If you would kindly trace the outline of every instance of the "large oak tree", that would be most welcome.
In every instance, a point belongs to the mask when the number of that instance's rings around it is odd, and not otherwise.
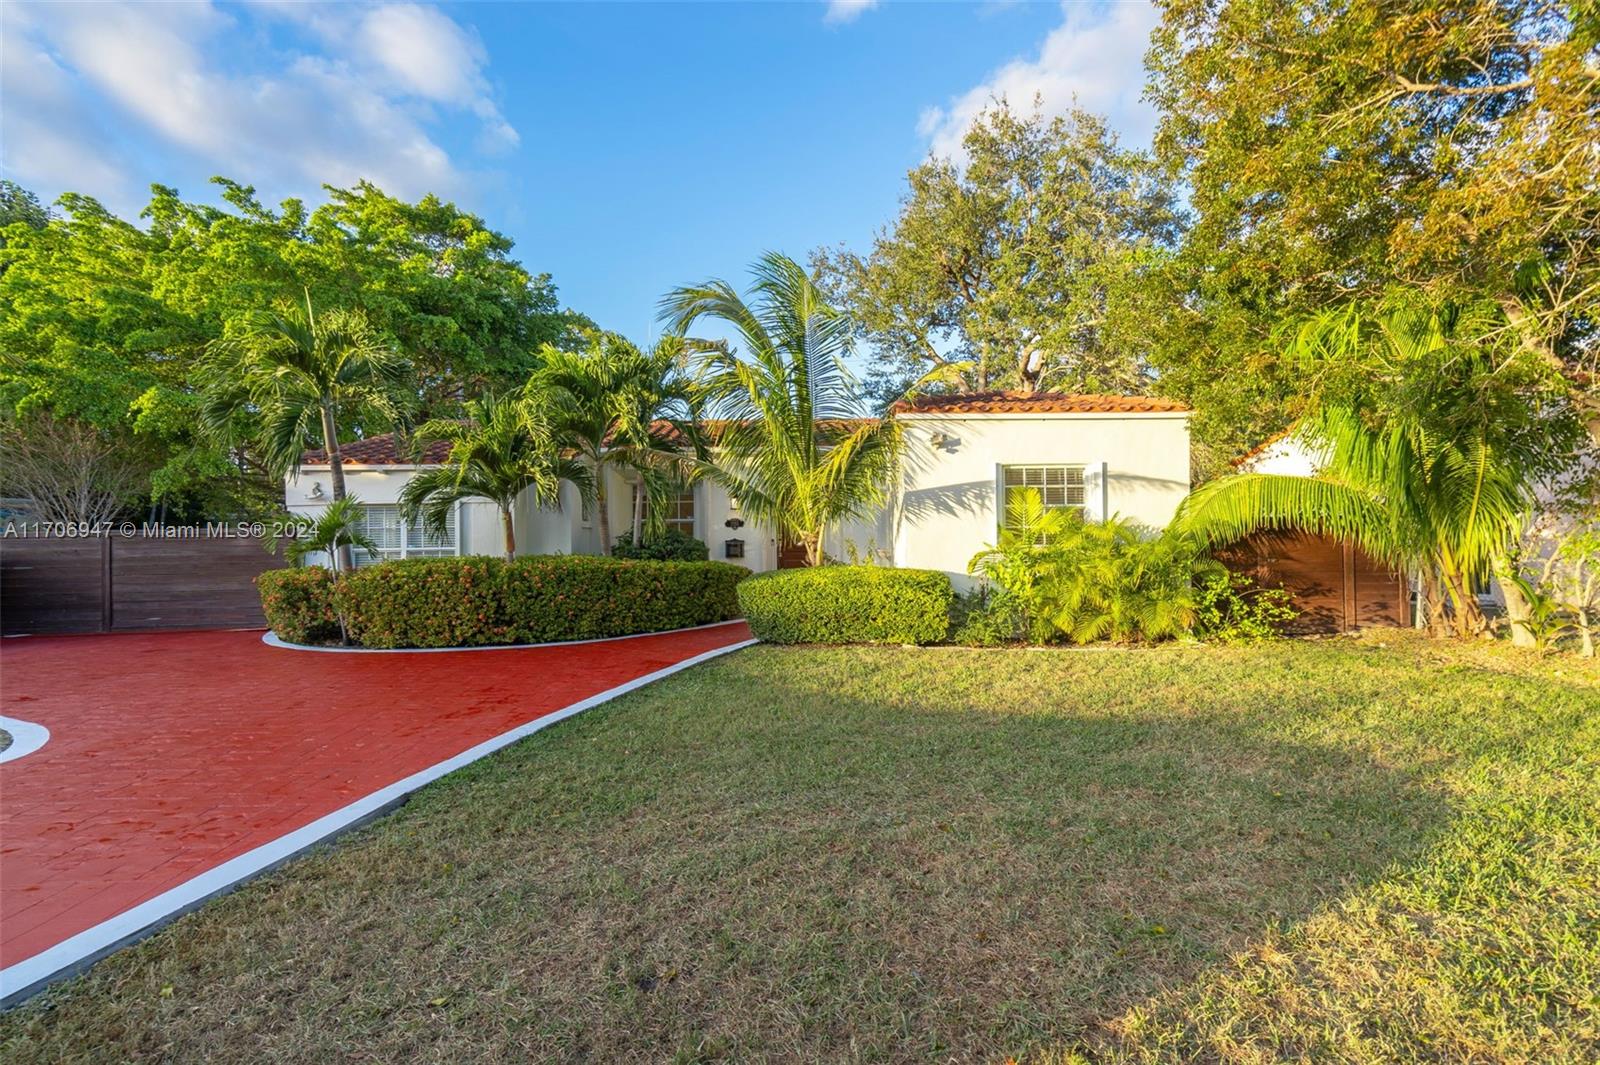
[[[819,253],[814,259],[833,298],[851,314],[858,335],[873,355],[879,394],[890,398],[930,371],[948,367],[950,381],[972,389],[1139,391],[1145,387],[1146,332],[1135,313],[1147,295],[1146,276],[1176,232],[1172,196],[1147,158],[1121,148],[1101,119],[1079,109],[1059,118],[1017,114],[1002,101],[980,117],[963,139],[964,160],[932,157],[911,171],[899,214],[864,257],[844,249]]]
[[[1491,300],[1600,437],[1600,391],[1596,387],[1596,310],[1600,295],[1600,24],[1594,6],[1534,0],[1423,0],[1407,3],[1258,0],[1160,0],[1164,15],[1149,56],[1151,96],[1162,112],[1157,152],[1187,186],[1195,218],[1178,263],[1179,300],[1157,364],[1171,383],[1245,438],[1282,424],[1308,394],[1305,384],[1279,356],[1284,346],[1274,331],[1340,301],[1378,297],[1400,286],[1427,289],[1437,297]]]

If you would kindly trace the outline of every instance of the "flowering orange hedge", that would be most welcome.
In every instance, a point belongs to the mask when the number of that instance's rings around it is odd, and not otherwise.
[[[268,626],[280,637],[288,642],[311,644],[337,642],[340,634],[334,599],[335,585],[333,573],[321,567],[312,566],[300,568],[272,570],[261,573],[256,580]]]
[[[609,559],[595,556],[531,556],[508,562],[490,556],[394,561],[363,568],[340,579],[305,580],[306,598],[321,597],[314,605],[286,592],[288,586],[300,591],[295,578],[261,582],[269,624],[284,639],[302,643],[289,633],[320,632],[314,643],[338,639],[337,618],[342,612],[353,644],[369,647],[436,647],[531,643],[625,635],[674,629],[731,619],[740,616],[735,586],[749,574],[744,568],[720,562],[675,562]],[[333,617],[332,631],[303,624],[305,618],[319,619]],[[274,571],[297,574],[308,570]]]

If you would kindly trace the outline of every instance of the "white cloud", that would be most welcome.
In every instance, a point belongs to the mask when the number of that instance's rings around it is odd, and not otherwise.
[[[868,10],[878,6],[880,0],[827,0],[827,10],[824,16],[824,23],[831,25],[839,25],[853,22]]]
[[[343,185],[367,177],[400,196],[459,190],[462,172],[427,130],[440,111],[465,111],[477,117],[485,141],[498,148],[516,144],[517,135],[493,104],[484,72],[487,57],[477,37],[431,7],[370,8],[260,5],[249,13],[280,16],[310,31],[323,48],[283,53],[253,43],[234,17],[208,4],[99,4],[28,8],[30,17],[15,20],[22,33],[8,33],[5,164],[45,185],[80,188],[86,183],[77,175],[50,174],[14,136],[18,128],[26,129],[33,109],[10,93],[12,47],[55,67],[82,109],[87,85],[140,126],[228,174],[262,185],[312,193],[322,181]]]
[[[1017,59],[992,72],[983,82],[944,105],[927,108],[919,118],[918,132],[929,139],[933,154],[960,159],[962,138],[973,122],[995,99],[1004,98],[1016,109],[1028,110],[1037,98],[1043,114],[1063,114],[1074,105],[1105,116],[1129,145],[1147,144],[1154,128],[1155,111],[1141,99],[1144,83],[1143,56],[1160,15],[1149,3],[1116,3],[1106,8],[1063,2],[1063,23],[1047,36],[1036,59]]]
[[[27,14],[16,5],[0,5],[0,126],[0,171],[23,184],[75,189],[100,198],[115,210],[124,211],[133,204],[125,195],[130,185],[121,160],[94,116],[83,107],[72,75],[29,38]]]

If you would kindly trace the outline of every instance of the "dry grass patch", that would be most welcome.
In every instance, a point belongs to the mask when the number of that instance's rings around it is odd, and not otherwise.
[[[398,814],[207,907],[0,1021],[7,1062],[76,1060],[459,1061],[768,1060],[937,1061],[1033,1054],[1041,1059],[1592,1060],[1600,966],[1600,674],[1573,662],[1425,644],[1402,635],[1386,640],[1101,652],[755,648],[684,673],[547,731],[429,788]]]

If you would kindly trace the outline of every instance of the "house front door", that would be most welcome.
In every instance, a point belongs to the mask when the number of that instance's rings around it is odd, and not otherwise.
[[[804,546],[798,542],[785,540],[780,540],[777,564],[779,569],[800,568],[806,566],[806,556]]]

